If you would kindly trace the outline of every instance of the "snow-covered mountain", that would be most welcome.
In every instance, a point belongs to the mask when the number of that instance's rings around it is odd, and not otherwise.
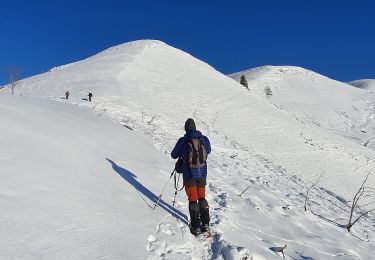
[[[33,183],[43,196],[47,198],[50,183],[56,183],[56,178],[68,186],[75,181],[76,172],[83,168],[82,178],[92,181],[84,187],[83,180],[70,187],[71,201],[57,203],[65,222],[71,213],[70,203],[75,200],[75,196],[89,197],[103,183],[104,194],[114,191],[113,203],[127,209],[120,213],[108,206],[109,216],[100,211],[95,215],[91,207],[106,205],[106,199],[94,197],[75,206],[83,209],[78,212],[74,224],[58,234],[60,224],[50,224],[48,216],[40,216],[40,225],[47,223],[58,242],[65,241],[71,231],[72,243],[56,251],[48,230],[44,232],[49,239],[22,250],[19,258],[37,258],[50,250],[51,255],[63,256],[73,245],[101,245],[97,248],[75,253],[71,258],[100,257],[111,259],[125,257],[178,259],[245,259],[279,259],[272,247],[288,244],[286,256],[295,259],[332,259],[342,255],[345,259],[370,258],[375,245],[373,215],[364,218],[352,229],[362,241],[348,234],[342,225],[346,224],[349,212],[349,202],[368,171],[374,166],[375,151],[341,136],[337,132],[310,122],[298,114],[298,110],[289,110],[267,100],[260,94],[254,95],[233,80],[186,53],[158,41],[136,41],[111,48],[85,60],[55,68],[45,73],[20,81],[15,94],[74,104],[94,111],[97,116],[70,106],[32,99],[1,96],[2,111],[10,111],[0,116],[5,125],[18,125],[18,132],[11,129],[6,134],[21,142],[11,142],[4,134],[0,144],[13,149],[1,164],[18,173],[25,172],[28,167],[17,163],[16,155],[22,147],[29,147],[23,161],[36,168],[28,176],[39,175],[40,181]],[[164,185],[174,164],[168,156],[178,137],[183,134],[183,124],[187,117],[193,117],[199,129],[210,138],[214,150],[209,158],[209,173],[207,197],[211,207],[211,223],[215,234],[211,242],[197,241],[189,235],[183,218],[169,216],[167,205],[157,213],[149,207]],[[304,194],[308,185],[322,173],[322,177],[311,195],[311,208],[315,214],[303,211]],[[46,145],[45,159],[36,160],[31,145],[41,139],[40,150]],[[187,214],[186,195],[179,193],[176,215]],[[7,245],[5,256],[13,256],[19,245],[15,236]],[[26,204],[23,196],[17,193],[14,200],[19,208]],[[18,174],[8,182],[16,186],[18,178],[27,184],[29,180]],[[348,104],[350,99],[344,95],[333,98],[334,102]],[[68,132],[72,142],[55,158],[54,150],[69,143]],[[173,192],[170,186],[164,198],[167,204],[172,200]],[[40,235],[39,230],[28,229],[27,238]],[[127,233],[132,234],[144,228],[139,236],[130,240]],[[65,187],[52,187],[59,198]],[[20,211],[14,211],[0,221],[6,227],[6,220]],[[90,236],[79,235],[82,227],[91,231]],[[85,100],[89,91],[95,95],[92,103]],[[45,206],[31,204],[30,211],[37,211]],[[131,224],[135,219],[143,219],[141,227]],[[106,118],[122,124],[128,128],[112,125]],[[96,217],[93,225],[86,224],[92,214]],[[316,107],[311,105],[304,109],[313,114]],[[353,95],[360,91],[345,85]],[[24,128],[28,136],[17,138]],[[67,89],[71,94],[68,100],[63,99]],[[281,89],[272,89],[275,98]],[[20,225],[31,226],[20,218]],[[11,226],[7,228],[6,234],[14,232]],[[323,91],[323,86],[309,92]],[[107,242],[100,241],[99,236],[105,236]],[[10,195],[6,195],[1,201],[7,202]],[[374,186],[374,178],[370,178],[369,185]],[[54,138],[45,138],[51,131]],[[127,208],[128,199],[134,204]],[[108,181],[103,173],[111,175]],[[49,162],[39,169],[43,161]],[[33,134],[40,137],[34,141]],[[121,249],[133,251],[128,254]],[[246,193],[237,196],[247,188]],[[366,109],[360,104],[358,109]],[[86,212],[85,203],[89,205]]]
[[[348,84],[361,89],[365,89],[371,91],[375,91],[375,79],[363,79],[361,80],[357,80],[349,82],[348,83]]]
[[[255,95],[260,98],[267,99],[264,88],[269,87],[273,94],[269,100],[272,104],[285,111],[297,120],[304,124],[312,124],[324,128],[348,138],[362,145],[375,149],[375,93],[353,87],[344,83],[333,80],[309,70],[300,67],[284,66],[264,66],[236,73],[229,75],[234,79],[239,82],[242,75],[246,77],[250,91],[249,95]]]

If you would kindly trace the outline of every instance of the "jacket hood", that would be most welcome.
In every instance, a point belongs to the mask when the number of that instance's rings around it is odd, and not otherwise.
[[[184,136],[188,138],[197,138],[202,137],[202,133],[200,131],[196,130],[189,130],[189,132],[188,130]]]

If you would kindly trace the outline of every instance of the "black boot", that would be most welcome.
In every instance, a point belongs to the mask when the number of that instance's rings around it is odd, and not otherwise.
[[[199,203],[200,219],[202,223],[201,227],[201,231],[204,232],[208,231],[209,229],[209,208],[207,200],[204,198],[200,199],[199,198]]]
[[[189,202],[189,207],[190,219],[191,223],[190,228],[191,233],[195,235],[195,236],[198,235],[198,231],[200,227],[199,209],[199,207],[196,201],[192,202]]]

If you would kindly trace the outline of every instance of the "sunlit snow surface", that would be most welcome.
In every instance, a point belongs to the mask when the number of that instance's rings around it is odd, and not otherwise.
[[[1,245],[0,258],[37,259],[43,258],[52,259],[242,259],[280,259],[272,249],[287,244],[286,257],[294,259],[372,259],[375,247],[373,214],[353,226],[353,235],[349,234],[344,227],[348,218],[350,201],[366,174],[374,165],[375,151],[364,146],[329,128],[306,122],[305,114],[294,107],[283,109],[275,100],[279,90],[274,89],[270,101],[260,94],[253,94],[233,80],[218,72],[208,65],[179,50],[157,41],[138,41],[114,47],[83,61],[55,68],[49,72],[20,81],[15,96],[10,96],[7,89],[0,96],[2,134],[0,138],[1,152],[0,159],[1,167],[0,200],[5,213],[0,215]],[[163,204],[153,210],[154,203],[174,166],[168,155],[178,137],[184,133],[183,124],[187,117],[193,117],[199,129],[210,138],[213,148],[209,161],[207,196],[210,205],[213,236],[212,241],[200,241],[191,236],[186,225],[187,204],[184,192],[178,193],[176,208],[171,207],[174,193],[172,180],[163,195]],[[310,208],[308,212],[303,211],[304,196],[307,185],[316,180],[320,173],[324,173],[317,187],[312,190]],[[95,95],[92,104],[84,99],[89,91]],[[35,97],[74,104],[78,106],[34,99]],[[66,89],[72,93],[69,100],[63,99]],[[346,96],[338,99],[349,102]],[[374,186],[373,177],[368,184]],[[246,192],[240,197],[240,193],[247,188]],[[34,98],[16,97],[20,95]]]
[[[374,88],[371,84],[375,85],[373,81],[369,80],[356,81],[348,84],[359,86],[357,88],[341,82],[333,80],[308,70],[299,67],[285,66],[264,66],[229,75],[239,82],[241,75],[244,75],[248,82],[250,93],[260,98],[267,99],[264,90],[267,87],[271,88],[273,95],[268,99],[271,104],[288,114],[302,124],[313,125],[320,127],[343,136],[360,144],[370,148],[375,149],[375,95]]]

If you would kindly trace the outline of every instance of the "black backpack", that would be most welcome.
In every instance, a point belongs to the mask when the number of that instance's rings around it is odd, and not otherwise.
[[[179,157],[175,164],[175,169],[177,173],[183,173],[183,169],[182,168],[183,161],[181,157]]]

